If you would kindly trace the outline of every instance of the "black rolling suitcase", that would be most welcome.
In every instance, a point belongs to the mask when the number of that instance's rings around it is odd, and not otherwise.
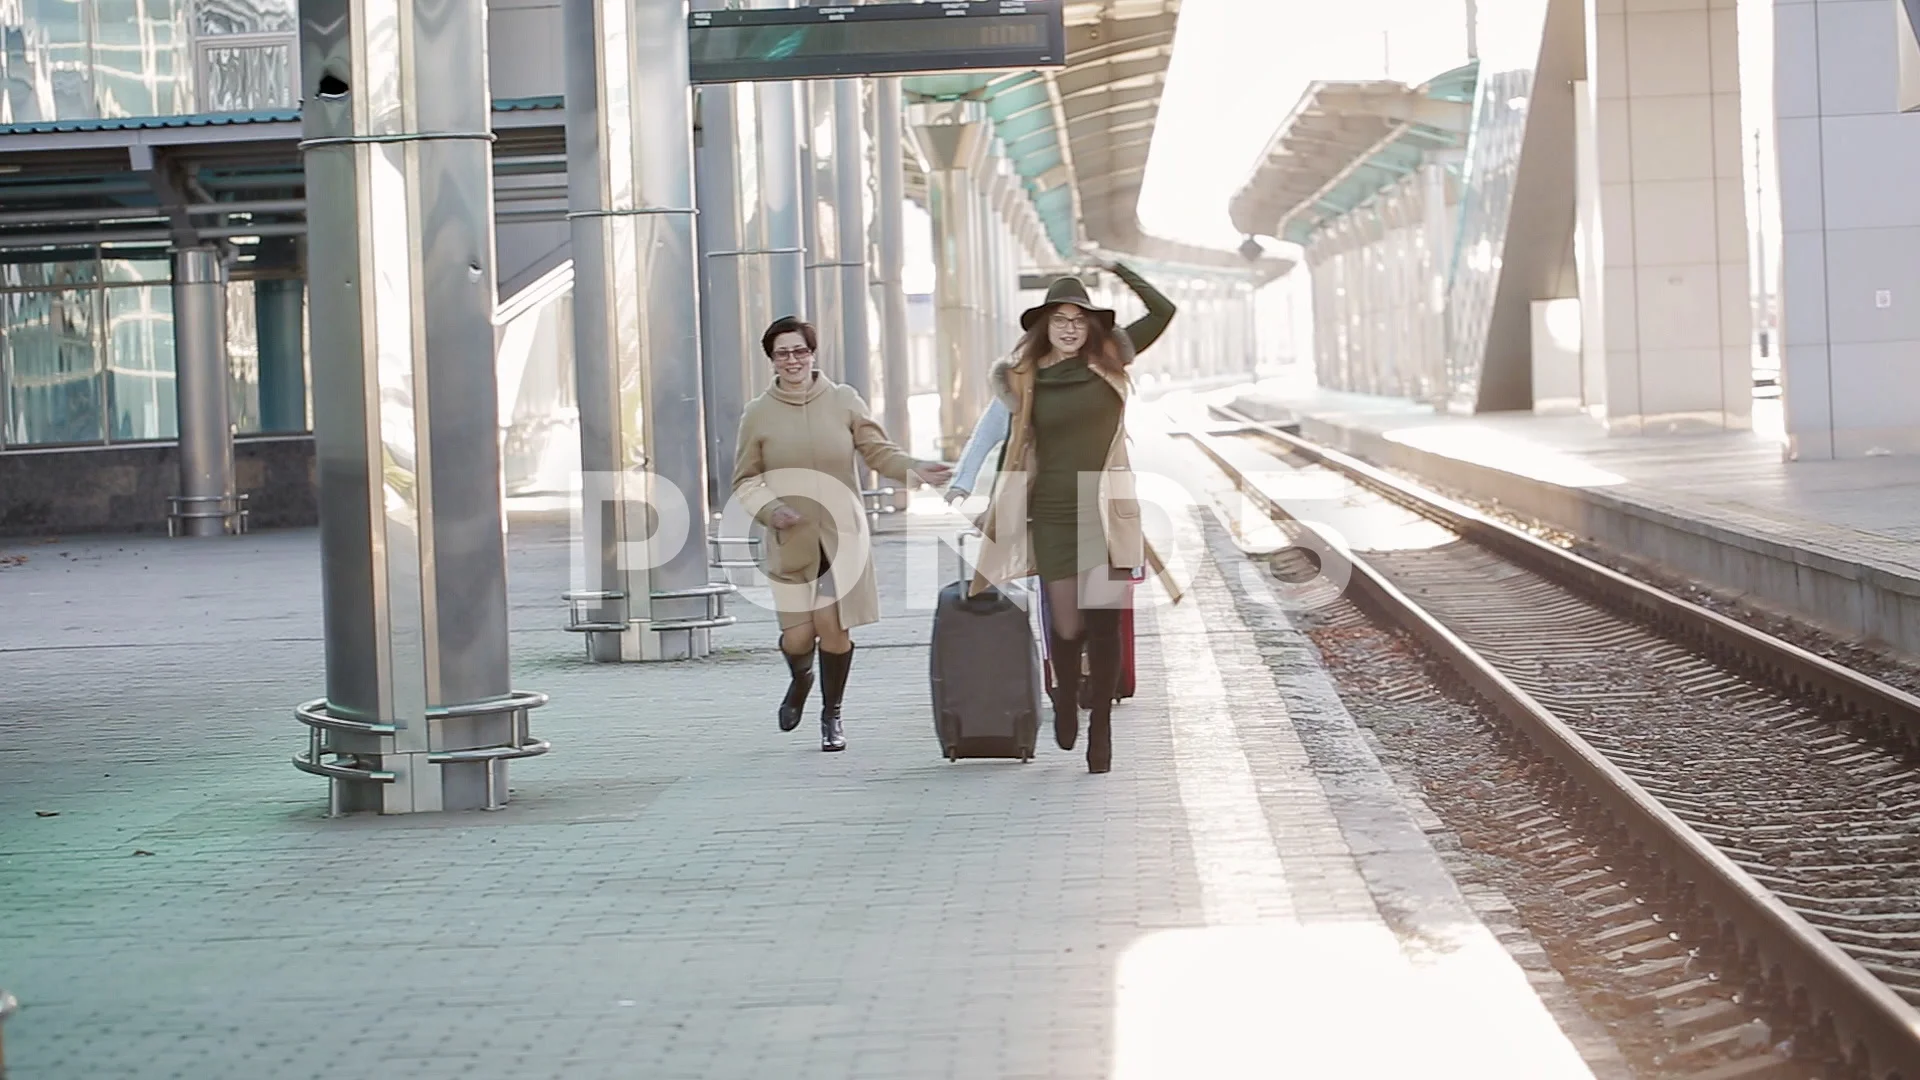
[[[974,598],[966,596],[972,574],[963,559],[960,578],[942,589],[934,619],[930,652],[932,701],[936,733],[949,762],[965,758],[1003,758],[1030,761],[1034,755],[1042,716],[1043,671],[1028,612],[999,590],[991,589]]]

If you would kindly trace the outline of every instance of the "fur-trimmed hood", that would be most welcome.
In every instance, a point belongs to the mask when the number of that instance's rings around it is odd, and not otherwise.
[[[1017,353],[997,359],[991,366],[989,372],[990,386],[995,397],[1011,412],[1018,412],[1019,398],[1012,385],[1011,374],[1019,364],[1019,357]],[[1129,367],[1135,358],[1135,349],[1125,330],[1116,330],[1112,335],[1118,347],[1123,368]]]

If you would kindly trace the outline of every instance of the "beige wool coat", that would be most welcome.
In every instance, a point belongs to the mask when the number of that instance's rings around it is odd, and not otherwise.
[[[776,383],[747,405],[741,420],[732,486],[735,499],[764,527],[763,562],[782,630],[809,622],[816,607],[829,601],[818,590],[823,550],[829,563],[840,623],[846,630],[878,621],[880,614],[868,526],[855,464],[856,453],[874,472],[900,483],[909,483],[915,460],[889,439],[857,392],[816,372],[812,383],[803,391],[790,391]],[[782,505],[802,515],[801,523],[785,530],[772,529],[769,518]]]
[[[973,595],[1037,574],[1027,522],[1027,497],[1033,457],[1032,410],[1036,368],[1014,356],[997,361],[990,370],[991,384],[1012,417],[1005,449],[981,525],[983,543],[969,592]],[[1172,601],[1178,603],[1184,594],[1144,536],[1124,417],[1107,452],[1099,488],[1099,508],[1111,566],[1119,571],[1151,567]],[[1096,367],[1092,369],[1106,381],[1125,402],[1131,400],[1131,380]],[[1124,364],[1130,365],[1134,355],[1125,333],[1117,335]]]

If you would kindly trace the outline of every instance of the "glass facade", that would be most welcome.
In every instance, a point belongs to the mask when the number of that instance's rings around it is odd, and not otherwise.
[[[1316,369],[1321,386],[1344,391],[1391,395],[1436,403],[1447,396],[1447,375],[1444,288],[1448,252],[1445,223],[1456,210],[1457,185],[1446,166],[1432,162],[1380,192],[1369,202],[1310,235],[1304,249],[1311,277]]]
[[[1452,252],[1448,254],[1447,337],[1447,395],[1457,408],[1471,410],[1477,404],[1486,346],[1501,274],[1505,242],[1537,65],[1545,30],[1546,0],[1481,0],[1479,7],[1480,68],[1461,199]]]
[[[171,440],[178,436],[170,265],[164,257],[90,259],[44,264],[0,264],[0,403],[4,403],[4,423],[0,425],[0,449]],[[259,355],[252,280],[229,283],[227,321],[230,409],[238,434],[260,433]]]
[[[114,118],[291,107],[295,99],[297,52],[297,0],[0,0],[0,124]]]
[[[115,287],[102,289],[105,321],[107,387],[110,404],[109,438],[117,442],[174,438],[177,434],[171,295],[166,261],[108,260],[104,275]]]

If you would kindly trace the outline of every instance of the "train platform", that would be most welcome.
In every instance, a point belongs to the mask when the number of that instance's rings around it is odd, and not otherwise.
[[[534,515],[514,522],[509,542],[515,684],[552,695],[532,723],[555,751],[512,766],[512,803],[500,812],[326,819],[323,787],[287,764],[304,740],[290,710],[323,687],[318,533],[300,529],[197,542],[135,537],[65,539],[0,548],[0,867],[0,984],[21,999],[5,1038],[11,1077],[265,1077],[958,1078],[1617,1077],[1621,1058],[1522,930],[1501,921],[1502,898],[1456,885],[1435,846],[1440,823],[1386,773],[1335,692],[1310,641],[1248,594],[1226,531],[1202,511],[1175,525],[1194,587],[1180,606],[1145,603],[1138,619],[1139,694],[1117,709],[1114,772],[1099,777],[1050,743],[1031,764],[942,760],[926,689],[931,598],[952,557],[913,550],[952,525],[925,496],[877,535],[884,620],[861,630],[847,709],[848,753],[824,756],[810,727],[782,735],[772,714],[784,681],[771,614],[745,603],[705,661],[596,667],[561,627],[570,547],[565,527]]]
[[[1786,462],[1780,440],[1761,432],[1611,437],[1592,416],[1513,413],[1453,416],[1407,400],[1321,390],[1304,365],[1292,373],[1215,396],[1257,420],[1298,425],[1302,436],[1493,508],[1564,531],[1630,560],[1650,564],[1746,603],[1808,622],[1846,638],[1876,643],[1911,656],[1920,656],[1920,473],[1920,458],[1891,456],[1839,461]]]

